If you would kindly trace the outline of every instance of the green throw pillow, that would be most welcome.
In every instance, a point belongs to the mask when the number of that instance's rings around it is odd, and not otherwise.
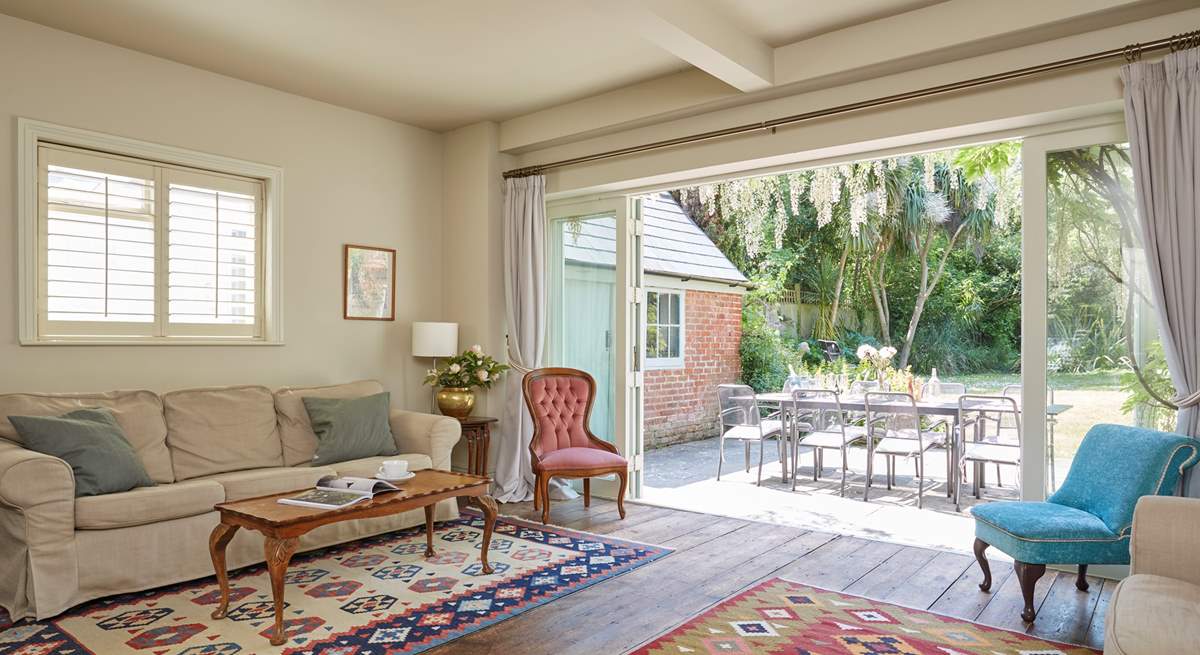
[[[27,449],[64,459],[74,470],[76,497],[97,495],[120,492],[143,486],[155,486],[110,410],[97,408],[76,410],[57,417],[49,416],[8,416]]]
[[[390,392],[357,398],[347,399],[308,397],[302,398],[314,432],[318,439],[318,446],[312,461],[314,464],[325,465],[373,456],[390,456],[398,453],[389,423]]]

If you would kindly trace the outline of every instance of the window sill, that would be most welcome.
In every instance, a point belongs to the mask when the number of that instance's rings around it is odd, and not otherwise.
[[[198,338],[123,339],[119,338],[46,338],[35,340],[22,340],[19,345],[36,347],[47,346],[280,346],[285,345],[282,340]]]
[[[645,367],[646,370],[664,370],[681,369],[685,368],[685,363],[682,358],[677,359],[653,360],[646,360]]]

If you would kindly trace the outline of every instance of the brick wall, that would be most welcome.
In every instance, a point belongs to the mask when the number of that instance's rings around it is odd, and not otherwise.
[[[649,369],[645,375],[645,442],[647,448],[717,436],[717,409],[716,388],[718,384],[736,381],[740,374],[740,347],[742,298],[740,294],[693,290],[687,290],[685,296],[685,338],[684,367],[679,369]]]

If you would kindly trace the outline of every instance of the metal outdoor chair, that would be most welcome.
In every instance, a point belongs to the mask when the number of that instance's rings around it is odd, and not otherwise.
[[[959,397],[967,393],[966,385],[962,383],[942,382],[940,384],[942,397]]]
[[[954,492],[956,510],[960,509],[961,491],[968,463],[973,464],[973,493],[976,499],[981,498],[981,485],[983,470],[987,463],[994,463],[997,468],[997,487],[1000,483],[999,467],[1004,464],[1016,467],[1019,482],[1022,436],[1020,412],[1016,399],[1008,396],[980,395],[964,395],[959,398],[958,422],[959,430],[959,440],[957,470],[957,481]],[[1006,416],[1015,426],[1010,430],[998,430],[992,434],[988,434],[987,425],[989,421],[1001,422]]]
[[[818,480],[823,466],[822,450],[836,450],[841,452],[841,496],[845,496],[849,446],[864,436],[863,430],[847,425],[847,418],[841,404],[839,395],[835,390],[819,389],[795,390],[792,395],[794,401],[819,402],[833,407],[824,406],[813,412],[814,422],[807,425],[797,423],[793,443],[792,491],[796,490],[796,465],[801,446],[811,448],[814,454],[813,481]],[[800,431],[807,431],[801,436]]]
[[[845,353],[836,341],[828,340],[817,340],[818,347],[820,348],[827,362],[832,362],[842,357]]]
[[[744,446],[746,473],[750,470],[750,444],[757,441],[760,445],[757,485],[761,486],[765,442],[772,438],[776,440],[780,451],[780,462],[784,461],[782,437],[783,425],[778,413],[763,417],[753,389],[747,385],[731,384],[720,384],[718,390],[720,432],[719,443],[720,453],[716,480],[720,480],[725,456],[725,443],[727,439],[741,441]]]
[[[934,446],[947,444],[949,434],[949,422],[943,419],[933,421],[926,427],[913,395],[907,393],[893,392],[867,392],[865,398],[869,434],[866,484],[864,490],[864,501],[868,501],[873,476],[875,455],[885,455],[887,487],[890,491],[895,481],[895,462],[898,457],[913,459],[918,479],[918,508],[923,507],[924,475],[924,453]],[[952,459],[947,448],[947,480],[952,474]],[[943,432],[936,431],[937,427],[943,427]]]
[[[1057,489],[1057,483],[1055,454],[1055,427],[1057,423],[1055,416],[1051,415],[1047,417],[1047,458],[1049,467],[1050,489]],[[1019,406],[1022,398],[1022,385],[1008,385],[1003,388],[1002,395],[1014,398]],[[1055,402],[1055,391],[1054,387],[1047,387],[1047,403],[1052,406]]]

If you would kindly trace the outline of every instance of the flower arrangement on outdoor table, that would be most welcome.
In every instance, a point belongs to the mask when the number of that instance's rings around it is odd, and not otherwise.
[[[457,355],[448,359],[436,368],[428,370],[424,383],[428,385],[441,387],[437,393],[437,404],[444,415],[458,418],[467,418],[473,409],[475,400],[474,387],[489,388],[510,368],[483,352],[482,347],[477,344]]]

